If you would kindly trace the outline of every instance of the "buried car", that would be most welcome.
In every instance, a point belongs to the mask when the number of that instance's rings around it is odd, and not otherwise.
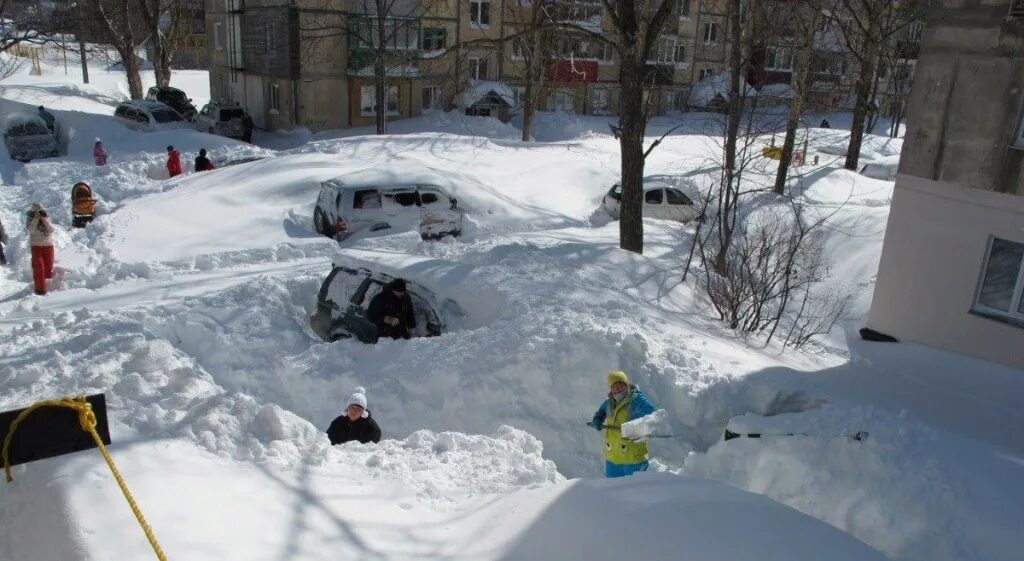
[[[697,190],[692,181],[677,176],[661,175],[654,175],[643,178],[644,192],[643,217],[689,222],[699,216],[700,210],[694,201],[697,196]],[[617,183],[611,187],[602,199],[602,207],[614,218],[618,219],[622,195],[621,186]]]
[[[377,328],[367,317],[367,309],[373,297],[380,293],[395,278],[391,275],[361,267],[355,268],[336,263],[318,292],[316,313],[310,318],[311,329],[323,340],[330,342],[346,338],[354,338],[366,343],[375,343],[378,338]],[[416,327],[412,332],[412,337],[428,337],[437,336],[462,323],[465,313],[455,301],[439,296],[426,287],[413,281],[406,280],[407,292],[412,302],[416,319]]]
[[[8,116],[4,121],[3,127],[4,143],[12,159],[24,162],[41,158],[56,157],[60,155],[59,148],[55,135],[48,129],[45,121],[39,115],[31,113],[16,113]]]
[[[394,167],[387,169],[366,169],[354,172],[323,182],[313,214],[314,229],[320,234],[342,240],[358,232],[395,231],[418,231],[423,239],[434,239],[449,235],[456,236],[461,235],[464,213],[457,201],[442,185],[450,182],[439,173],[422,167]]]

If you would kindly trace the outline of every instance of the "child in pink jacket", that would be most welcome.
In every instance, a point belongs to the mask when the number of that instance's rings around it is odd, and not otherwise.
[[[107,163],[108,155],[100,139],[97,137],[94,147],[93,153],[95,160],[97,166],[105,166]]]

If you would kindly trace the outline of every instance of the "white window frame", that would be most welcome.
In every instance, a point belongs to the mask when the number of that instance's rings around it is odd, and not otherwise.
[[[548,111],[568,112],[575,113],[575,95],[571,92],[559,89],[555,89],[549,94]],[[565,109],[566,101],[570,107],[569,109]]]
[[[793,72],[795,55],[794,48],[782,46],[769,46],[766,50],[765,66],[764,70],[768,71],[785,72]],[[779,65],[780,60],[784,60],[788,61],[788,65]],[[771,52],[771,57],[767,56]]]
[[[269,112],[273,114],[279,113],[280,109],[280,104],[279,93],[280,89],[278,84],[272,82],[269,86]]]
[[[214,46],[217,51],[224,51],[223,22],[215,22],[214,27]]]
[[[615,48],[609,43],[601,42],[601,51],[598,60],[599,65],[613,65],[615,61]]]
[[[692,4],[691,0],[679,0],[679,15],[680,19],[690,19],[692,12]],[[683,9],[685,6],[685,10]]]
[[[471,25],[479,28],[486,29],[490,27],[491,12],[490,5],[490,0],[470,0],[470,11],[469,16]],[[482,21],[483,17],[483,6],[486,3],[488,7],[487,12],[487,21]]]
[[[423,114],[432,113],[443,109],[443,91],[440,85],[429,85],[427,86],[423,86],[422,90],[425,92],[429,91],[430,93],[429,98],[431,103],[423,105],[422,110]]]
[[[421,32],[422,38],[422,50],[430,52],[441,51],[447,48],[447,30],[443,27],[424,27]],[[440,48],[434,49],[427,49],[427,31],[441,31],[440,37],[441,43]]]
[[[679,100],[683,93],[681,90],[669,90],[665,92],[665,112],[669,113],[682,110],[676,106],[679,104]]]
[[[274,23],[269,21],[265,23],[265,52],[271,54],[276,52],[276,41],[274,35]]]
[[[360,89],[360,115],[364,117],[376,116],[376,85],[363,85]],[[386,90],[385,102],[389,107],[393,93],[395,102],[395,110],[386,110],[386,116],[399,116],[401,113],[399,90],[397,85],[387,85]],[[370,105],[368,110],[365,101],[367,98],[367,93],[369,93],[368,97],[371,101]]]
[[[908,36],[911,41],[916,42],[920,42],[922,39],[925,26],[924,22],[918,21],[914,21],[909,24],[908,29]]]
[[[470,73],[470,77],[475,80],[488,80],[488,60],[486,56],[482,57],[472,57],[468,58]],[[484,70],[482,77],[480,72],[481,64]]]
[[[1024,327],[1024,314],[1021,310],[1022,300],[1024,300],[1024,256],[1018,266],[1017,277],[1014,286],[1009,311],[1000,310],[988,307],[980,302],[982,292],[985,282],[993,245],[996,239],[1024,246],[1024,242],[990,236],[986,248],[985,256],[979,277],[972,311],[986,316],[1006,321],[1019,327]]]
[[[720,42],[721,28],[720,23],[713,21],[705,23],[703,30],[702,37],[703,45],[716,45]]]
[[[602,86],[597,88],[589,88],[588,93],[587,103],[590,115],[611,115],[611,90]]]

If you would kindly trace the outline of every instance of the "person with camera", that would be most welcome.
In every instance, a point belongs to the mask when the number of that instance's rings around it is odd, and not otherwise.
[[[53,235],[54,229],[47,212],[40,203],[34,203],[27,214],[27,223],[26,228],[28,232],[31,249],[33,277],[36,295],[46,295],[46,280],[52,278],[53,274],[54,252]]]

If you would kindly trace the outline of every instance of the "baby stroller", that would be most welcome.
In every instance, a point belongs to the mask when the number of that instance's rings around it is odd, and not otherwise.
[[[74,227],[84,228],[87,223],[93,220],[95,213],[96,200],[93,198],[91,187],[82,181],[74,185],[71,192],[72,206],[72,223]]]

